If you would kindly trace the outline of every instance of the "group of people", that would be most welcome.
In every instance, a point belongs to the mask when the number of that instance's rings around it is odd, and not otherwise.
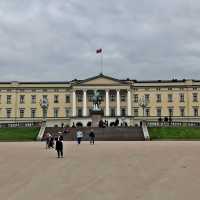
[[[46,149],[50,149],[53,148],[54,150],[54,147],[57,152],[58,158],[63,158],[63,137],[62,135],[53,137],[52,135],[48,133],[46,139]]]
[[[63,158],[63,137],[62,135],[53,137],[50,133],[47,133],[46,138],[46,149],[55,149],[57,152],[58,158]],[[84,134],[81,130],[77,130],[76,135],[77,144],[81,144],[81,142],[84,136]],[[95,134],[93,129],[92,128],[89,134],[89,138],[90,144],[94,144],[95,140]]]
[[[164,117],[163,120],[160,116],[158,119],[158,122],[161,126],[161,123],[166,123],[164,124],[169,123],[170,126],[172,122],[172,117],[170,116],[168,117]]]
[[[77,143],[80,144],[82,140],[82,139],[84,136],[83,132],[80,130],[79,129],[76,133]],[[89,136],[90,144],[94,144],[95,138],[95,134],[93,129],[92,128],[89,134]]]

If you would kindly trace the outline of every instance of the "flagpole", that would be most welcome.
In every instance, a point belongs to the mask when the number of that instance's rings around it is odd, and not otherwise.
[[[100,57],[100,64],[99,62],[100,68],[100,74],[103,74],[103,52],[101,48],[99,49],[97,49],[96,52],[98,55],[100,53],[101,54]]]
[[[103,74],[103,52],[101,52],[100,64],[101,66],[101,74]]]

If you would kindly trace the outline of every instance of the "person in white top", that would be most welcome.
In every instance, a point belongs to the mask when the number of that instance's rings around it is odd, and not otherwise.
[[[79,145],[80,144],[83,137],[83,132],[79,130],[76,132],[77,141]]]

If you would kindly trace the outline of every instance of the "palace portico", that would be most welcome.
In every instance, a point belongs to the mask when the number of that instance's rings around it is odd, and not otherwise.
[[[101,98],[101,106],[104,112],[104,116],[108,116],[107,117],[111,115],[110,109],[110,105],[112,105],[112,107],[116,108],[116,116],[121,116],[121,114],[122,114],[120,109],[122,104],[126,111],[123,115],[130,116],[131,116],[131,93],[130,89],[113,89],[105,88],[104,90],[101,88],[91,88],[85,87],[84,89],[78,90],[80,89],[74,90],[73,89],[72,96],[72,115],[73,117],[77,117],[78,115],[77,111],[77,107],[82,107],[82,116],[85,117],[89,116],[91,114],[89,113],[91,106],[92,108],[92,103],[91,98],[94,91],[100,91],[102,95]],[[123,101],[121,102],[121,95],[123,95]],[[80,96],[78,101],[77,97],[78,95],[81,95],[81,99]],[[78,102],[83,102],[81,106],[81,103]]]
[[[104,117],[106,118],[116,117],[120,118],[121,117],[127,117],[132,115],[131,108],[131,85],[127,83],[124,83],[116,79],[112,79],[101,75],[100,76],[84,80],[84,81],[79,82],[72,85],[72,115],[73,119],[82,117],[89,120],[90,116],[90,112],[92,108],[93,104],[92,99],[95,90],[100,92],[101,100],[101,104],[100,106],[104,113]]]

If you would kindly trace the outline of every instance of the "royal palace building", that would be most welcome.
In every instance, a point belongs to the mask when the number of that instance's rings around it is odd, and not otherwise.
[[[100,107],[103,111],[104,115],[103,119],[111,122],[118,118],[120,123],[125,122],[129,125],[137,124],[141,119],[150,120],[156,120],[159,118],[170,117],[176,121],[199,121],[200,107],[200,80],[179,80],[175,79],[171,80],[141,81],[128,79],[122,80],[117,79],[100,74],[100,75],[83,80],[77,80],[58,82],[0,82],[0,123],[27,122],[37,122],[44,120],[51,126],[64,124],[70,126],[77,123],[82,123],[85,127],[91,120],[90,112],[93,106],[93,99],[94,91],[99,91],[101,99]],[[45,114],[41,103],[43,99],[47,99],[46,111]]]

